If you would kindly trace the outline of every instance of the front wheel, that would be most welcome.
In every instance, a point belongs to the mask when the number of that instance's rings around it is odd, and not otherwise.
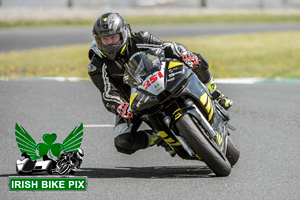
[[[235,145],[230,136],[228,136],[227,145],[227,147],[226,156],[230,163],[232,167],[236,164],[238,160],[240,155],[240,151],[239,150]]]
[[[62,163],[59,170],[59,174],[62,175],[69,173],[71,169],[71,165],[68,163]]]
[[[176,126],[179,131],[188,144],[190,145],[194,152],[198,154],[200,156],[201,160],[205,162],[208,167],[218,176],[227,176],[230,174],[231,170],[231,166],[229,162],[225,156],[220,155],[220,152],[217,151],[211,142],[209,142],[207,137],[203,134],[207,134],[203,131],[205,130],[200,130],[194,122],[189,115],[184,115],[184,116],[180,118],[176,124]]]

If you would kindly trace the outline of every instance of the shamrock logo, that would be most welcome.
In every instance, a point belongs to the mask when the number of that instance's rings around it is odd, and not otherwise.
[[[83,125],[82,123],[73,130],[62,143],[53,143],[56,141],[57,137],[58,136],[54,133],[50,134],[44,134],[42,138],[44,142],[45,143],[41,143],[37,144],[21,125],[21,128],[16,122],[15,131],[15,132],[17,144],[21,152],[22,153],[26,152],[31,158],[32,160],[36,160],[49,153],[49,155],[52,159],[54,156],[58,158],[63,150],[63,152],[70,151],[77,151],[77,150],[81,145],[83,133]],[[36,153],[38,150],[38,156]]]
[[[46,143],[39,143],[37,146],[38,152],[39,150],[39,155],[45,155],[49,152],[51,158],[53,154],[55,157],[59,157],[62,150],[63,145],[59,143],[57,143],[53,144],[57,138],[57,135],[54,133],[50,134],[44,134],[43,137],[43,141]],[[49,151],[50,149],[50,153]]]

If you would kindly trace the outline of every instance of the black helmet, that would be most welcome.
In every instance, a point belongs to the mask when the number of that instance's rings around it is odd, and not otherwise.
[[[121,16],[117,13],[106,13],[97,18],[96,22],[94,23],[93,30],[93,35],[96,43],[101,54],[105,57],[111,60],[114,60],[118,54],[123,54],[125,51],[128,45],[128,37],[130,37],[130,28],[129,26]],[[120,38],[121,42],[118,44],[112,44],[105,46],[102,43],[101,37],[113,35],[118,33],[120,34]]]

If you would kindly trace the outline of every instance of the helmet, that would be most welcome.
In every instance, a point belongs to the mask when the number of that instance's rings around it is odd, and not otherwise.
[[[78,148],[77,152],[77,156],[80,158],[82,158],[84,155],[84,149],[82,148]]]
[[[100,53],[105,57],[111,60],[115,60],[118,54],[123,54],[125,51],[128,45],[128,37],[130,37],[130,27],[121,16],[117,13],[106,13],[97,18],[96,22],[94,23],[93,30],[93,35],[98,48]],[[110,44],[106,46],[104,46],[102,42],[101,37],[113,35],[115,34],[120,34],[121,40],[122,41],[118,44]]]

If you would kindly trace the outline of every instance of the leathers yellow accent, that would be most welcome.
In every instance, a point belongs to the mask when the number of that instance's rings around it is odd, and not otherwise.
[[[178,142],[177,142],[170,137],[169,138],[168,134],[163,131],[160,131],[156,134],[158,135],[168,143],[172,146],[179,146],[182,145]]]

